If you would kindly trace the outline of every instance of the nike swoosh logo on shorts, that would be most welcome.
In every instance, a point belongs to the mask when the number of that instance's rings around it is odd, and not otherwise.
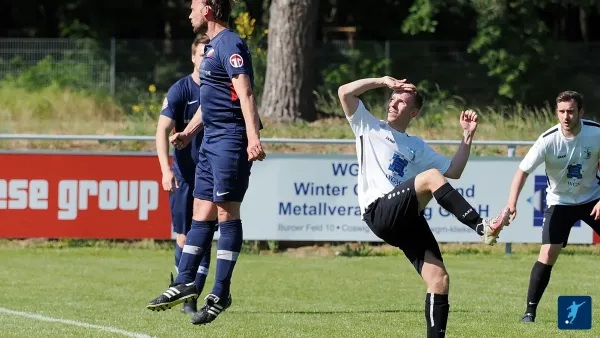
[[[220,193],[218,192],[215,194],[218,196],[222,196],[228,194],[229,192]]]
[[[198,100],[193,100],[195,101],[188,101],[187,103],[188,105],[191,104],[198,102]]]

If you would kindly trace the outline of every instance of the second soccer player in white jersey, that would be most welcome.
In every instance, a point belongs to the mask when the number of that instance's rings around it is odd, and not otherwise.
[[[477,126],[477,114],[470,110],[460,113],[460,125],[463,130],[463,139],[455,156],[450,160],[436,152],[421,139],[406,133],[409,122],[418,115],[424,100],[414,85],[390,77],[361,79],[341,86],[337,92],[345,114],[356,137],[356,148],[359,165],[358,184],[358,199],[364,221],[377,236],[389,244],[401,249],[428,286],[425,305],[428,338],[445,336],[449,307],[448,299],[449,279],[438,244],[424,216],[423,211],[432,198],[459,220],[479,234],[486,244],[493,245],[501,229],[508,224],[508,212],[504,209],[498,218],[482,219],[474,208],[444,178],[459,178],[463,172],[470,154],[471,145]],[[382,121],[376,118],[368,111],[358,96],[367,91],[378,87],[387,87],[393,90],[387,108],[387,119]]]
[[[600,149],[600,123],[583,119],[583,95],[573,91],[566,91],[559,94],[556,100],[556,111],[559,123],[546,131],[539,137],[520,164],[514,176],[507,206],[510,210],[512,220],[516,217],[518,196],[528,176],[541,164],[545,164],[548,186],[546,190],[546,209],[544,213],[542,236],[542,244],[538,259],[531,271],[525,315],[520,320],[524,322],[535,322],[537,306],[549,281],[552,268],[556,261],[562,248],[566,246],[571,228],[577,221],[582,220],[600,235],[600,175],[599,171]]]

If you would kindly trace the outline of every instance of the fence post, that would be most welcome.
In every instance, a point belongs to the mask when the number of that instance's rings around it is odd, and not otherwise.
[[[115,86],[116,78],[115,80],[116,68],[116,42],[115,37],[111,38],[110,49],[110,56],[111,60],[110,65],[110,93],[113,97],[115,94]]]
[[[507,152],[507,157],[515,157],[516,153],[516,146],[514,145],[508,145]],[[505,245],[505,255],[511,255],[512,253],[512,243],[508,242]]]

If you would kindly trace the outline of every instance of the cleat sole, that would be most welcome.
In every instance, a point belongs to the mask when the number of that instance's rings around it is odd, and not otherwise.
[[[179,304],[186,302],[186,303],[191,300],[196,300],[198,297],[198,295],[189,295],[189,296],[181,298],[172,302],[166,303],[154,304],[150,304],[146,306],[146,308],[153,311],[157,310],[158,311],[162,310],[165,311]]]

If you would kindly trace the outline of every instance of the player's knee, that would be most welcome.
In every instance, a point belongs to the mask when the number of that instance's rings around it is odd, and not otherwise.
[[[541,247],[538,259],[541,263],[548,265],[554,265],[562,249],[562,243],[560,244],[545,244]]]
[[[430,169],[425,172],[428,177],[430,182],[435,183],[440,183],[442,184],[446,182],[446,179],[442,173],[437,169]]]
[[[426,187],[428,191],[434,191],[436,190],[447,182],[446,178],[443,175],[439,170],[435,169],[430,169],[421,173],[416,177],[415,181],[415,185],[422,186]],[[417,186],[417,190],[421,190]]]
[[[224,221],[240,219],[240,211],[241,203],[237,202],[224,202],[222,203],[217,203],[218,211],[218,219],[220,223]]]
[[[216,204],[210,201],[195,198],[193,206],[193,219],[199,221],[205,221],[214,220],[217,216],[217,209]]]
[[[433,293],[440,294],[447,294],[449,290],[449,275],[445,270],[441,270],[438,274],[432,275],[427,284],[428,289]]]

